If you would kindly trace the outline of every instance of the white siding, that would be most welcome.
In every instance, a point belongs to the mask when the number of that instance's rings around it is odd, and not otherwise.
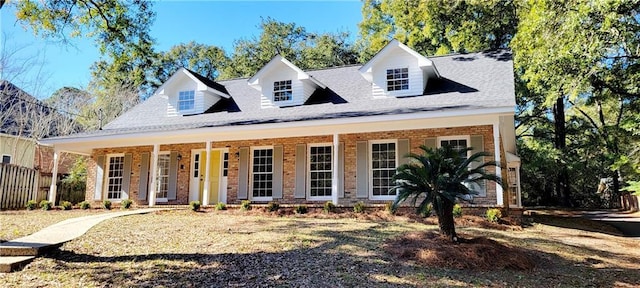
[[[422,95],[424,91],[426,75],[425,75],[418,65],[417,59],[399,48],[397,48],[395,52],[382,59],[372,67],[373,76],[372,91],[373,98],[381,98],[403,96],[409,96]],[[386,88],[386,70],[395,68],[408,68],[409,72],[409,89],[407,90],[394,91],[388,92]]]
[[[164,89],[164,95],[168,97],[167,116],[177,116],[182,115],[199,114],[204,112],[218,101],[220,97],[205,91],[197,91],[200,90],[206,89],[206,86],[197,84],[197,82],[185,75],[174,82],[171,86]],[[194,90],[194,111],[189,111],[183,114],[178,111],[178,95],[180,91],[189,91]]]
[[[308,91],[305,84],[300,80],[298,80],[298,73],[282,63],[269,73],[259,80],[262,89],[261,102],[261,107],[263,108],[284,107],[302,105],[308,97],[306,94]],[[273,102],[273,85],[275,81],[285,81],[290,79],[292,82],[292,99],[289,101],[285,101]]]

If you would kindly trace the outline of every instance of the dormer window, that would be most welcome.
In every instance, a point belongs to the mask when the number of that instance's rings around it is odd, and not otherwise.
[[[188,91],[180,91],[178,96],[178,108],[180,112],[194,110],[195,106],[195,95],[194,90],[190,90]]]
[[[394,69],[387,69],[386,71],[387,91],[391,91],[408,90],[409,88],[408,68],[398,68]]]
[[[284,101],[288,101],[292,100],[292,81],[290,80],[287,80],[283,81],[275,81],[274,83],[273,96],[274,102]]]

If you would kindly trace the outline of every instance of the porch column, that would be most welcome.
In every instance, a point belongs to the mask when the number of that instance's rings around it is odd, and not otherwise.
[[[51,184],[50,187],[48,201],[52,203],[55,207],[55,203],[57,196],[57,185],[58,163],[60,151],[56,149],[54,149],[53,161],[52,178]]]
[[[205,164],[206,162],[205,171],[205,182],[203,186],[203,197],[202,201],[203,201],[202,205],[208,205],[209,203],[209,192],[208,192],[210,188],[210,170],[211,162],[210,164],[211,156],[210,158],[211,152],[211,141],[207,141],[206,144],[206,156]],[[202,164],[202,160],[201,158],[201,162]]]
[[[148,201],[149,207],[151,207],[155,206],[156,202],[157,175],[157,169],[159,150],[159,144],[154,144],[154,148],[151,157],[152,161],[151,162],[151,170],[150,174],[151,180],[149,190],[149,203]]]
[[[500,141],[499,124],[499,120],[493,124],[493,130],[494,150],[495,160],[498,165],[501,165],[500,146],[501,145]],[[502,185],[496,184],[496,196],[497,200],[496,203],[499,207],[504,205],[503,198],[503,189]],[[502,178],[502,167],[496,167],[495,173],[497,177]]]
[[[338,175],[339,165],[338,161],[339,145],[339,139],[338,134],[334,134],[333,137],[332,160],[333,165],[332,170],[332,201],[334,205],[338,205]]]

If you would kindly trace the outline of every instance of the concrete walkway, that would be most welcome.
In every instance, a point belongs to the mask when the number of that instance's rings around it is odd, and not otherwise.
[[[81,236],[94,226],[105,220],[117,217],[139,214],[143,214],[167,209],[165,208],[148,208],[146,209],[141,209],[107,213],[68,219],[47,227],[31,235],[5,242],[0,244],[0,272],[12,272],[22,267],[38,256],[50,249],[56,248],[69,241]]]
[[[619,212],[610,210],[608,211],[584,211],[582,215],[584,217],[592,220],[601,221],[615,227],[627,237],[631,237],[635,239],[640,239],[640,213],[635,213]]]

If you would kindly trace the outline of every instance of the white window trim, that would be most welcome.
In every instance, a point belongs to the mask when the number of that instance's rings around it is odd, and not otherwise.
[[[254,157],[254,150],[270,149],[274,150],[274,146],[272,145],[270,146],[252,146],[250,150],[250,165],[249,170],[250,168],[249,181],[249,200],[258,202],[262,202],[273,201],[273,197],[253,197],[253,177],[254,171],[253,173]],[[273,186],[272,188],[272,196],[273,194]],[[272,174],[273,172],[273,166],[272,168]],[[272,167],[273,165],[273,160],[272,162]],[[272,157],[273,159],[273,155],[272,153]]]
[[[392,67],[387,67],[384,71],[384,92],[391,96],[397,96],[406,95],[407,91],[411,91],[412,80],[410,76],[411,76],[411,67],[408,66],[404,67],[398,67],[396,66]],[[388,88],[388,79],[386,78],[387,74],[387,70],[400,69],[405,69],[403,68],[407,68],[407,73],[408,89],[395,90],[391,91]]]
[[[115,153],[113,154],[107,154],[106,157],[104,173],[103,186],[103,199],[111,201],[113,203],[118,203],[123,200],[122,197],[122,191],[120,191],[120,198],[108,198],[109,190],[108,192],[109,185],[109,181],[110,162],[111,158],[116,157],[123,157],[126,155],[123,153]],[[124,171],[124,166],[123,168],[123,173]]]
[[[396,165],[395,170],[398,166],[398,146],[397,139],[385,139],[383,140],[368,140],[368,164],[369,198],[371,200],[382,200],[386,201],[391,200],[395,200],[397,195],[398,194],[394,195],[376,196],[373,195],[373,172],[372,145],[374,144],[395,143],[395,163]]]
[[[437,137],[437,148],[441,148],[441,141],[443,140],[447,141],[448,140],[466,140],[467,142],[467,148],[471,147],[470,146],[470,135],[455,135],[453,136],[445,136]],[[471,155],[471,151],[469,149],[467,152],[467,157],[468,159]]]
[[[316,143],[308,144],[307,147],[306,161],[307,163],[306,168],[307,172],[307,179],[306,183],[307,193],[307,200],[312,201],[328,201],[332,200],[332,194],[328,196],[311,196],[311,168],[310,170],[311,163],[310,159],[311,153],[311,148],[314,147],[327,147],[327,146],[331,148],[332,158],[331,156],[333,162],[335,152],[334,150],[333,143],[329,142],[324,143]],[[334,163],[332,162],[331,169],[332,177],[334,172],[333,169]],[[332,179],[333,182],[333,176]]]
[[[176,101],[176,106],[178,113],[186,114],[190,113],[194,113],[196,110],[196,103],[197,91],[195,90],[180,90],[182,91],[178,91]],[[193,92],[193,108],[191,109],[180,110],[180,93],[182,93],[183,92]]]
[[[156,202],[164,203],[168,202],[168,198],[160,198],[156,198]],[[170,151],[160,151],[158,154],[158,156],[163,155],[170,155]],[[159,189],[155,189],[156,195],[159,191]],[[159,185],[160,182],[156,180],[157,185]],[[169,173],[170,175],[170,170],[171,168],[169,167]],[[156,169],[157,172],[160,169]],[[157,197],[157,195],[155,196]],[[159,165],[159,162],[158,163]],[[154,176],[155,178],[155,175]],[[167,176],[168,178],[168,175]]]
[[[0,157],[0,161],[5,157],[9,157],[9,162],[6,164],[12,164],[13,157],[11,156],[13,155],[7,154],[2,154],[2,158],[1,159]]]
[[[284,80],[279,80],[273,81],[272,85],[272,89],[271,98],[272,102],[278,105],[292,103],[294,99],[293,90],[294,90],[293,87],[294,83],[293,79],[286,79]],[[278,92],[287,91],[285,90],[281,90],[275,91],[275,83],[278,82],[284,82],[286,81],[291,81],[291,99],[287,100],[283,100],[277,101],[275,99],[275,93]]]

